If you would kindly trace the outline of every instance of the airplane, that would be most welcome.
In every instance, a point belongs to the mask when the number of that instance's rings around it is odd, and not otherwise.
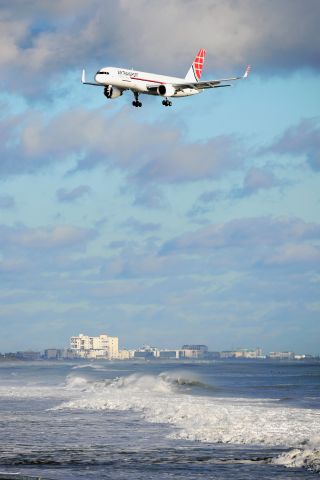
[[[200,81],[205,57],[206,53],[206,49],[200,49],[195,58],[185,78],[172,77],[118,67],[105,67],[99,70],[95,76],[95,82],[86,82],[85,70],[82,71],[82,84],[104,87],[104,95],[109,99],[114,99],[119,97],[127,90],[131,90],[134,95],[134,100],[131,104],[135,107],[140,107],[143,105],[139,100],[139,94],[156,95],[164,98],[162,102],[163,106],[171,106],[172,102],[168,98],[177,97],[184,97],[194,95],[200,93],[209,88],[219,88],[233,86],[227,82],[248,78],[252,66],[248,65],[243,76],[214,80]]]

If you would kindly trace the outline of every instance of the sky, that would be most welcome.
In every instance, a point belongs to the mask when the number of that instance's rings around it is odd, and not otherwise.
[[[145,344],[174,348],[186,343],[206,343],[211,350],[261,347],[266,352],[280,349],[320,355],[320,187],[320,44],[318,40],[320,5],[318,0],[180,0],[165,2],[154,0],[13,0],[0,3],[0,352],[68,346],[70,335],[107,333],[119,337],[121,347],[133,348]],[[162,107],[161,98],[144,96],[142,109],[132,107],[133,94],[127,91],[119,99],[107,100],[100,88],[81,85],[81,70],[85,67],[89,81],[100,67],[117,66],[184,77],[200,47],[207,49],[203,80],[242,74],[249,63],[253,71],[247,80],[236,82],[232,88],[208,90],[194,97],[173,99],[173,107]]]

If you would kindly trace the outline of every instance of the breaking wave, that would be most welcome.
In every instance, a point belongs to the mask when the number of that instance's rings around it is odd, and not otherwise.
[[[162,373],[158,376],[166,382],[173,385],[173,386],[177,386],[194,388],[194,387],[207,390],[215,390],[213,387],[199,380],[196,376],[192,376],[189,372],[185,372],[178,371],[180,372],[171,372],[170,374],[166,373]]]
[[[163,392],[170,393],[170,382],[160,376],[158,377],[150,375],[145,375],[133,374],[126,377],[117,377],[114,379],[110,379],[95,381],[79,376],[75,376],[71,374],[66,377],[66,385],[67,389],[80,389],[87,392],[87,393],[94,394],[96,399],[102,392],[103,397],[109,392],[115,392],[123,390],[129,390],[136,393],[139,397],[142,393]],[[91,400],[95,397],[90,396]],[[90,409],[90,406],[84,407]],[[119,396],[122,396],[120,392]]]
[[[305,468],[311,470],[315,472],[320,473],[320,451],[319,447],[320,443],[319,438],[315,447],[312,446],[313,442],[311,441],[305,444],[304,448],[295,448],[288,451],[284,453],[273,459],[272,459],[271,463],[278,465],[283,465],[289,468]]]
[[[84,369],[101,370],[106,370],[105,366],[100,364],[92,363],[86,363],[84,364],[79,364],[75,365],[70,369],[73,370]]]
[[[271,461],[289,467],[305,467],[320,472],[319,434],[319,414],[317,410],[287,407],[275,400],[239,398],[221,398],[205,395],[194,396],[187,390],[195,387],[206,388],[207,386],[195,378],[163,373],[157,376],[133,374],[125,377],[118,377],[112,380],[93,382],[82,377],[69,376],[66,381],[66,388],[82,393],[78,397],[59,405],[54,409],[68,409],[132,411],[138,412],[147,422],[166,424],[172,425],[171,438],[210,443],[238,444],[287,448],[291,449]]]

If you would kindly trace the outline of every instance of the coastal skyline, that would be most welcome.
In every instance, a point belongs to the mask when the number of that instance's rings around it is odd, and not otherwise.
[[[225,359],[229,358],[266,359],[290,359],[294,360],[313,359],[320,359],[320,353],[314,355],[304,351],[295,352],[291,349],[284,351],[277,351],[273,349],[266,351],[258,345],[234,345],[230,348],[223,348],[219,351],[214,351],[210,345],[192,343],[180,345],[176,345],[169,347],[165,344],[159,345],[148,343],[141,343],[135,344],[129,343],[125,345],[118,336],[111,335],[105,331],[95,335],[84,333],[74,334],[59,345],[49,344],[43,345],[36,352],[30,348],[17,351],[0,351],[0,358],[10,358],[16,355],[20,359],[31,359],[50,358],[45,352],[53,352],[53,357],[57,359],[80,359],[87,358],[91,360],[97,360],[105,358],[126,361],[135,358],[135,352],[153,352],[155,358],[161,357],[160,352],[176,352],[176,358],[194,358],[198,357],[197,350],[207,354],[206,358],[210,360],[218,358]],[[188,354],[185,354],[184,350],[190,350]],[[168,359],[172,357],[165,357]]]
[[[113,3],[111,10],[100,0],[46,2],[35,0],[0,5],[2,43],[0,49],[1,81],[0,103],[1,173],[0,206],[0,352],[39,348],[48,342],[59,345],[76,331],[90,331],[94,336],[103,330],[118,335],[124,345],[148,343],[173,347],[193,342],[209,344],[212,350],[232,349],[237,345],[259,345],[265,350],[289,350],[319,354],[320,176],[319,55],[318,33],[319,2],[297,0],[224,2],[191,0],[192,16],[182,0],[162,5],[141,0]],[[85,66],[89,80],[101,66],[117,65],[181,76],[200,47],[207,49],[203,80],[242,71],[246,64],[252,64],[251,77],[240,85],[173,102],[171,109],[163,108],[159,99],[144,99],[143,109],[132,108],[128,92],[115,102],[107,100],[99,90],[81,86],[81,71]]]

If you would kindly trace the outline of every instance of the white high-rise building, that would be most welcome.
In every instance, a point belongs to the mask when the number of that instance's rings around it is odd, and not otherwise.
[[[74,336],[70,338],[70,346],[73,351],[79,356],[85,358],[106,358],[111,359],[118,358],[119,353],[118,349],[119,341],[118,337],[113,337],[106,334],[102,334],[98,336],[88,336],[81,333],[80,332],[79,336]]]

